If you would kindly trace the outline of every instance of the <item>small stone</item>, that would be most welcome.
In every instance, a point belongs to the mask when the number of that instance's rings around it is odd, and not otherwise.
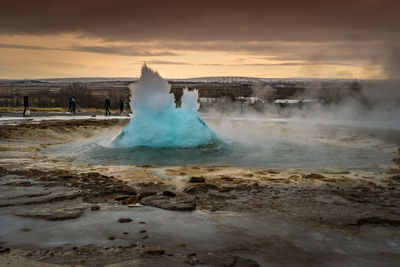
[[[129,208],[138,208],[143,206],[143,205],[139,203],[134,203],[136,204],[130,204],[126,206]]]
[[[192,193],[196,191],[196,187],[194,186],[190,186],[184,189],[185,194],[186,193]]]
[[[58,179],[64,180],[68,180],[73,178],[73,176],[71,175],[63,175],[58,177],[60,178]]]
[[[130,233],[126,232],[123,232],[124,235],[128,235]]]
[[[190,178],[189,182],[194,183],[203,183],[205,182],[205,178],[201,177],[198,177],[194,176]]]
[[[252,267],[258,267],[260,266],[256,261],[249,259],[239,257],[236,259],[235,266]]]
[[[396,181],[400,182],[400,175],[394,175],[388,178],[391,179],[389,180]]]
[[[139,199],[140,199],[150,196],[155,195],[158,193],[154,191],[143,191],[145,192],[140,192],[139,195]]]
[[[26,232],[32,231],[31,230],[31,228],[22,228],[21,231]]]
[[[41,218],[52,221],[61,220],[65,220],[74,219],[80,217],[83,213],[84,209],[82,208],[67,208],[63,207],[65,208],[53,209],[49,208],[41,209],[35,209],[17,212],[14,213],[14,215],[19,216],[26,217]]]
[[[139,200],[139,196],[135,195],[132,195],[130,196],[126,199],[121,202],[124,204],[134,204],[138,202]]]
[[[140,221],[139,224],[146,224],[146,222],[144,221]]]
[[[180,243],[179,242],[178,247],[186,247],[186,244],[184,243]]]
[[[147,236],[143,236],[142,239],[146,239],[150,238],[146,235]]]
[[[132,219],[128,218],[121,218],[117,221],[120,223],[128,223],[132,221]]]
[[[146,230],[141,230],[138,232],[142,233],[146,233]]]
[[[182,210],[188,211],[195,210],[196,206],[196,202],[194,197],[193,196],[185,195],[178,195],[174,198],[168,197],[161,195],[158,195],[154,196],[150,196],[143,199],[139,202],[143,205],[155,206],[156,207],[169,210],[179,210],[184,211]]]
[[[143,248],[143,252],[147,254],[152,254],[161,255],[165,253],[165,249],[164,249],[159,246],[154,246],[156,247],[145,247]]]
[[[96,211],[100,209],[100,207],[96,205],[92,206],[91,205],[91,210],[94,211]]]
[[[200,263],[200,261],[198,259],[194,258],[187,258],[189,259],[185,259],[183,262],[188,264],[191,265],[195,265]]]
[[[112,241],[113,240],[115,240],[115,237],[111,236],[112,237],[107,238]]]
[[[123,185],[121,190],[122,190],[121,194],[122,193],[133,195],[136,195],[137,193],[135,189],[135,188],[132,187],[127,185]]]
[[[10,252],[10,248],[6,247],[0,247],[0,253]]]
[[[123,195],[119,196],[115,198],[114,199],[114,200],[119,201],[125,200],[129,198],[131,196],[129,195]]]
[[[164,191],[163,194],[165,196],[171,197],[175,197],[177,195],[173,192],[169,191]]]
[[[320,174],[312,173],[307,175],[306,174],[305,178],[310,179],[321,179],[326,177]]]
[[[86,173],[86,176],[89,178],[97,178],[101,176],[101,174],[97,172],[90,172]]]

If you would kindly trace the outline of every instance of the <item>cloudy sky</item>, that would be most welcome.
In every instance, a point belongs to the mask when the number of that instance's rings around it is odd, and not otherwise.
[[[175,78],[211,76],[294,77],[382,78],[398,78],[400,73],[400,2],[396,0],[337,0],[333,1],[315,0],[237,1],[213,0],[158,1],[112,0],[0,0],[0,78],[91,77],[137,77],[143,62],[158,70],[164,77]]]

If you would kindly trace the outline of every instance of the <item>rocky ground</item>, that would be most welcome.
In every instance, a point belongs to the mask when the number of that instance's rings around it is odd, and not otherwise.
[[[330,265],[355,262],[365,265],[379,266],[383,263],[394,266],[400,261],[400,155],[386,171],[348,171],[326,172],[304,169],[263,169],[216,166],[185,166],[165,167],[148,165],[144,166],[111,166],[72,164],[64,158],[58,159],[47,155],[41,150],[51,145],[67,143],[78,139],[92,137],[102,132],[118,132],[127,121],[120,120],[84,120],[31,122],[0,126],[0,213],[11,226],[13,220],[22,224],[26,220],[32,224],[21,228],[11,236],[7,234],[6,224],[0,225],[0,265],[23,266],[71,265],[96,266],[184,266],[202,264],[207,266]],[[138,221],[134,214],[147,207],[153,207],[149,211],[165,210],[171,214],[200,214],[210,222],[224,214],[236,214],[239,227],[229,223],[229,238],[242,238],[238,245],[223,245],[217,248],[209,249],[179,240],[179,234],[164,240],[158,237],[157,227],[151,232],[151,217],[144,221]],[[12,239],[23,239],[33,233],[40,223],[53,227],[66,222],[70,224],[113,209],[121,209],[130,216],[115,218],[113,225],[106,224],[103,228],[123,227],[138,227],[134,236],[122,230],[115,235],[104,235],[105,243],[44,245]],[[368,244],[370,239],[384,240],[391,249],[364,250],[339,254],[343,261],[338,261],[337,255],[325,251],[316,255],[295,243],[296,237],[282,237],[283,228],[276,233],[270,232],[267,237],[248,237],[241,216],[251,218],[250,225],[262,224],[264,216],[275,225],[289,223],[291,228],[301,231],[317,231],[331,237],[338,235],[354,238]],[[164,221],[162,217],[153,219],[173,226],[174,221]]]

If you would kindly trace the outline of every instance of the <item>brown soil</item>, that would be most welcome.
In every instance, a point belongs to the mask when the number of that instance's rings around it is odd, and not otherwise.
[[[170,210],[184,210],[229,211],[271,214],[311,227],[327,228],[348,232],[357,232],[362,227],[367,226],[372,227],[377,226],[398,229],[400,223],[400,168],[389,169],[385,172],[321,172],[316,170],[296,169],[264,169],[205,166],[183,166],[165,167],[148,165],[144,166],[122,166],[74,165],[67,161],[47,157],[41,150],[46,146],[74,141],[80,138],[88,138],[102,131],[114,131],[120,129],[127,122],[120,120],[75,120],[73,121],[49,121],[0,126],[0,176],[13,175],[28,177],[29,181],[7,184],[16,188],[28,188],[35,183],[51,193],[53,189],[62,187],[77,193],[52,197],[36,196],[39,203],[48,203],[73,199],[83,203],[110,203],[118,205],[149,205]],[[258,266],[255,262],[226,253],[217,255],[200,254],[188,256],[175,253],[168,255],[163,248],[145,248],[133,244],[127,247],[102,248],[84,247],[71,250],[55,249],[12,250],[12,254],[3,255],[1,260],[23,265],[28,261],[32,264],[37,261],[59,264],[86,265],[109,264],[119,262],[128,262],[134,256],[140,258],[142,262],[158,266],[164,261],[176,266],[201,263],[220,262],[221,266]],[[40,218],[72,219],[80,216],[79,210],[68,217],[68,213],[57,210],[59,217],[53,214],[35,214]],[[15,205],[26,205],[30,203],[16,201]]]

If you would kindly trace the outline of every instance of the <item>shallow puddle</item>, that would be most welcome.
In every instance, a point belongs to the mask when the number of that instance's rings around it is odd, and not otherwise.
[[[17,247],[41,247],[48,248],[82,246],[86,245],[103,246],[110,246],[127,245],[133,243],[148,245],[158,245],[171,250],[185,243],[187,248],[203,251],[230,251],[237,255],[253,259],[263,266],[273,266],[277,262],[281,267],[283,263],[292,264],[299,262],[307,262],[312,258],[314,263],[323,263],[329,266],[340,264],[358,266],[366,264],[372,267],[379,263],[388,266],[395,266],[400,256],[400,237],[386,233],[370,236],[366,233],[350,234],[322,228],[318,230],[305,228],[273,216],[226,212],[207,213],[198,211],[192,212],[182,212],[168,211],[151,207],[140,207],[132,208],[117,206],[102,207],[99,211],[87,210],[83,216],[76,219],[61,221],[51,221],[13,216],[11,208],[0,208],[0,241],[8,246]],[[130,223],[118,223],[119,218],[132,218]],[[113,236],[115,240],[108,240]]]

